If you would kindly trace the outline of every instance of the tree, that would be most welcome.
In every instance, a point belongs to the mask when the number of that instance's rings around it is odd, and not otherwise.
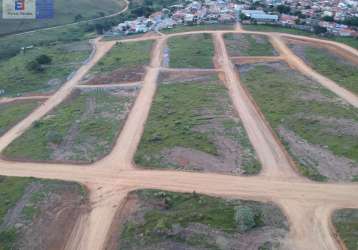
[[[245,15],[246,14],[240,13],[240,17],[239,15],[241,21],[242,20],[247,20],[250,18]]]
[[[28,62],[26,66],[26,68],[30,71],[32,71],[36,73],[39,73],[44,71],[44,68],[35,60]]]
[[[283,13],[287,14],[290,13],[291,8],[289,7],[291,6],[283,5],[278,5],[277,7],[277,11],[282,14]]]
[[[358,28],[358,17],[352,17],[348,18],[341,23],[352,26],[357,26]]]
[[[96,23],[95,26],[96,33],[100,35],[103,34],[103,29],[104,29],[102,24],[100,23]]]
[[[315,27],[314,25],[314,33],[317,34],[322,34],[327,32],[327,28],[316,25]]]
[[[83,17],[81,14],[77,14],[74,19],[75,21],[76,22],[80,21]]]
[[[44,65],[51,64],[52,60],[52,58],[47,55],[44,54],[39,56],[35,59],[39,64]]]
[[[335,21],[334,20],[333,16],[323,16],[322,19],[324,21],[331,22]]]

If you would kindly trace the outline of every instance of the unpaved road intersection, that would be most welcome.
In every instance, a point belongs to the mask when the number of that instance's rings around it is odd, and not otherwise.
[[[317,183],[309,181],[298,174],[292,161],[273,133],[267,122],[246,91],[240,83],[240,77],[234,68],[227,53],[222,34],[230,32],[243,32],[268,35],[271,41],[280,54],[280,59],[286,61],[291,67],[312,78],[338,95],[354,106],[358,106],[358,97],[317,73],[295,57],[283,42],[281,33],[247,32],[239,28],[234,31],[198,31],[125,40],[124,42],[152,39],[156,41],[152,54],[151,62],[147,69],[142,88],[113,149],[110,155],[89,166],[80,165],[12,162],[0,160],[0,175],[13,176],[29,176],[41,178],[57,179],[80,182],[88,187],[90,194],[91,212],[80,217],[65,249],[104,249],[111,224],[117,210],[122,206],[129,191],[144,188],[154,188],[182,192],[190,192],[194,191],[206,194],[262,201],[273,201],[282,208],[290,223],[290,235],[284,244],[286,249],[338,249],[343,247],[336,240],[330,218],[333,211],[339,208],[358,208],[358,185],[352,184]],[[157,79],[162,67],[163,50],[169,37],[197,33],[212,33],[215,44],[215,59],[217,70],[223,72],[227,89],[260,160],[263,168],[259,176],[245,177],[216,174],[150,170],[141,170],[135,167],[132,160],[140,140],[157,86]],[[38,120],[64,100],[79,83],[82,77],[111,49],[115,42],[104,42],[97,39],[94,42],[96,50],[92,58],[78,70],[74,77],[26,118],[0,137],[0,151],[4,150],[11,142],[22,134],[34,121]],[[327,42],[336,47],[358,57],[358,52],[350,47],[332,42]],[[321,40],[284,34],[287,36],[308,39],[312,42],[322,42]]]

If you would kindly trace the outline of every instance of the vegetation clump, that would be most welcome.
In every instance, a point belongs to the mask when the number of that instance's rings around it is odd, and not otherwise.
[[[173,37],[168,40],[169,53],[170,61],[170,67],[175,68],[212,68],[213,66],[214,47],[212,39],[210,34],[196,34],[192,35],[188,35],[184,36]]]
[[[229,200],[212,197],[195,193],[177,193],[154,190],[140,190],[129,195],[137,200],[138,207],[132,211],[125,224],[120,237],[120,249],[153,249],[164,248],[170,246],[185,249],[219,249],[221,241],[217,238],[224,240],[228,246],[241,246],[244,250],[246,244],[252,243],[247,242],[247,238],[250,233],[269,232],[267,231],[276,232],[278,238],[274,239],[263,235],[259,241],[263,245],[267,242],[278,243],[277,239],[283,237],[287,231],[288,227],[286,218],[278,208],[273,204],[239,200]]]

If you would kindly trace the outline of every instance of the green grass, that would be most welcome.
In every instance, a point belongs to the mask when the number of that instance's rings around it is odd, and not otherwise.
[[[36,29],[54,26],[71,23],[84,20],[92,19],[106,15],[112,14],[120,11],[125,6],[124,1],[118,0],[103,0],[100,5],[94,0],[55,0],[54,3],[54,18],[49,19],[45,20],[12,20],[0,19],[0,35],[21,32]],[[83,17],[75,21],[76,15],[80,15]],[[2,8],[2,4],[3,0],[0,0],[0,12]]]
[[[195,128],[212,122],[207,116],[212,117],[220,117],[225,116],[225,112],[231,104],[225,88],[216,81],[212,80],[204,84],[196,83],[178,83],[166,85],[160,85],[152,106],[148,121],[147,121],[142,139],[135,157],[135,162],[141,166],[150,167],[170,167],[161,161],[161,152],[165,149],[171,149],[175,147],[183,147],[198,150],[213,155],[218,155],[217,148],[214,143],[214,140],[209,133],[219,133],[213,128],[208,132],[203,132],[195,131]],[[224,128],[224,136],[238,142],[244,149],[249,151],[251,156],[243,159],[243,163],[246,174],[256,174],[261,170],[260,165],[253,156],[255,154],[248,139],[245,131],[240,123],[235,121],[229,116],[228,116],[219,121]],[[209,115],[202,115],[201,112],[209,112]]]
[[[193,232],[187,236],[180,234],[170,233],[174,227],[185,228],[192,224],[196,223],[208,226],[210,230],[217,230],[223,232],[228,238],[230,234],[239,232],[243,234],[253,229],[265,226],[270,226],[286,229],[285,218],[279,209],[269,204],[265,204],[251,201],[233,200],[227,200],[194,193],[177,193],[154,190],[142,190],[136,192],[139,198],[140,204],[143,204],[143,221],[131,220],[125,224],[121,237],[120,249],[139,249],[144,246],[151,246],[155,247],[157,243],[169,242],[176,242],[185,244],[188,247],[196,247],[208,249],[218,249],[218,243],[203,232]],[[272,221],[268,223],[267,216],[271,217]],[[162,203],[165,206],[157,206]]]
[[[358,95],[358,66],[348,63],[344,63],[343,58],[339,58],[337,61],[337,57],[326,50],[307,46],[305,49],[305,58],[309,63],[312,68],[321,74],[331,79],[343,87],[348,89]]]
[[[91,50],[91,49],[87,42],[80,43],[66,44],[51,46],[37,47],[28,50],[24,53],[21,53],[5,61],[0,61],[0,89],[5,90],[5,95],[9,96],[33,92],[42,92],[52,90],[58,86],[51,86],[47,83],[52,79],[58,79],[59,83],[63,83],[71,72],[72,72],[81,66],[83,61],[87,58]],[[44,53],[52,58],[52,63],[46,66],[42,72],[34,71],[27,68],[28,63]]]
[[[289,28],[270,25],[242,25],[245,30],[253,31],[272,32],[278,32],[304,36],[315,37],[317,38],[330,40],[346,44],[356,49],[358,49],[358,40],[357,38],[349,37],[333,37],[335,36],[330,37],[326,37],[318,36],[312,32],[300,30]]]
[[[175,27],[174,28],[161,30],[162,33],[167,34],[177,33],[184,32],[202,30],[232,30],[234,29],[234,25],[230,24],[209,24],[207,25],[194,25],[190,26],[190,25],[187,26],[183,25],[179,25]]]
[[[168,44],[170,56],[170,67],[175,68],[212,68],[213,64],[212,59],[214,55],[214,47],[211,35],[209,34],[197,34],[193,35],[189,35],[183,36],[173,37],[168,40]]]
[[[123,68],[132,68],[149,64],[150,60],[151,53],[151,49],[154,41],[142,41],[138,42],[123,43],[118,42],[106,56],[100,60],[98,64],[90,71],[97,73],[110,72],[116,69]]]
[[[129,97],[119,97],[100,91],[91,91],[93,92],[83,93],[62,104],[46,117],[39,121],[34,123],[31,128],[7,147],[3,152],[4,156],[11,158],[33,160],[53,160],[55,149],[68,140],[72,140],[69,146],[65,148],[66,156],[64,160],[70,160],[84,162],[92,162],[102,157],[110,151],[122,125],[127,111],[127,106],[132,102],[133,98]],[[72,139],[66,137],[71,129],[74,134]],[[95,102],[95,108],[91,111],[89,106],[91,102]]]
[[[28,114],[36,107],[40,104],[38,101],[26,101],[24,102],[19,102],[3,104],[0,105],[0,135],[4,134],[5,132]]]
[[[275,51],[270,42],[266,36],[259,35],[243,34],[225,34],[224,37],[228,51],[231,56],[275,56]]]
[[[317,92],[322,96],[332,100],[338,97],[321,86],[303,77],[297,73],[290,71],[287,66],[282,66],[282,69],[275,69],[268,66],[260,65],[250,70],[242,75],[242,80],[258,104],[273,128],[276,129],[281,126],[293,131],[300,137],[312,144],[319,145],[324,145],[332,152],[336,155],[346,157],[358,163],[358,137],[343,133],[335,132],[330,132],[330,130],[336,131],[338,128],[329,123],[324,123],[320,121],[320,117],[326,118],[347,119],[351,120],[356,123],[358,122],[358,115],[356,111],[352,106],[331,102],[315,100],[306,101],[297,97],[297,93],[304,95],[313,92]],[[326,177],[320,175],[313,165],[309,165],[298,164],[303,174],[315,180],[326,180]]]
[[[337,211],[333,214],[333,218],[332,218],[334,226],[335,226],[338,233],[348,250],[354,250],[358,249],[358,209],[342,209]]]
[[[22,196],[26,188],[30,183],[31,179],[27,178],[7,177],[0,176],[0,225],[1,225],[8,210],[15,206],[17,202]],[[17,233],[15,229],[9,228],[5,230],[0,230],[0,250],[8,250],[12,249],[12,247],[17,237]]]

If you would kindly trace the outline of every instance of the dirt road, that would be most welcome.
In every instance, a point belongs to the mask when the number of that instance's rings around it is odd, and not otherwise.
[[[11,162],[0,160],[0,175],[15,176],[31,176],[41,178],[57,179],[80,182],[87,186],[90,192],[91,212],[80,217],[66,245],[66,249],[100,250],[105,248],[107,235],[116,212],[123,204],[124,199],[129,191],[144,188],[155,188],[181,192],[190,192],[195,191],[206,194],[262,201],[271,201],[276,203],[283,209],[290,223],[290,235],[284,243],[288,249],[339,249],[339,243],[332,236],[330,221],[332,210],[339,208],[358,208],[358,185],[354,184],[315,183],[302,178],[294,171],[292,163],[284,149],[276,139],[267,123],[240,82],[239,76],[229,59],[222,36],[227,31],[196,31],[161,36],[129,39],[122,42],[138,41],[150,39],[157,40],[152,53],[152,59],[145,75],[142,88],[113,150],[109,156],[94,164],[87,166],[83,165]],[[161,70],[162,52],[168,37],[195,33],[212,33],[214,36],[218,69],[224,73],[227,87],[234,105],[239,114],[251,141],[263,165],[263,171],[259,176],[245,177],[215,174],[172,171],[140,170],[133,166],[132,160],[141,137],[156,89],[156,81]],[[80,68],[76,75],[42,105],[25,119],[6,133],[0,139],[0,151],[31,126],[32,122],[39,119],[65,99],[86,73],[113,46],[115,42],[100,42],[97,38],[95,42],[97,49],[95,55],[89,63]],[[279,36],[269,34],[274,40],[275,46],[279,46],[283,59],[290,61],[289,52],[282,44]],[[233,32],[244,32],[239,27]],[[311,71],[302,71],[310,75]],[[296,65],[304,62],[296,61]]]
[[[117,169],[128,169],[133,168],[132,163],[133,158],[143,132],[145,123],[150,111],[151,104],[154,97],[157,85],[156,83],[159,74],[159,70],[161,66],[163,49],[166,39],[164,38],[159,38],[153,47],[151,61],[144,78],[142,88],[134,105],[130,113],[119,137],[110,155],[101,160],[98,164],[103,164],[107,166],[112,166],[114,170]]]
[[[265,176],[291,178],[299,178],[298,174],[293,169],[292,163],[275,137],[263,117],[252,103],[243,86],[240,84],[238,72],[234,68],[228,56],[222,34],[218,34],[214,34],[214,39],[216,47],[216,58],[218,62],[225,74],[227,87],[234,106],[239,114],[251,142],[258,156],[262,165],[261,175]]]

